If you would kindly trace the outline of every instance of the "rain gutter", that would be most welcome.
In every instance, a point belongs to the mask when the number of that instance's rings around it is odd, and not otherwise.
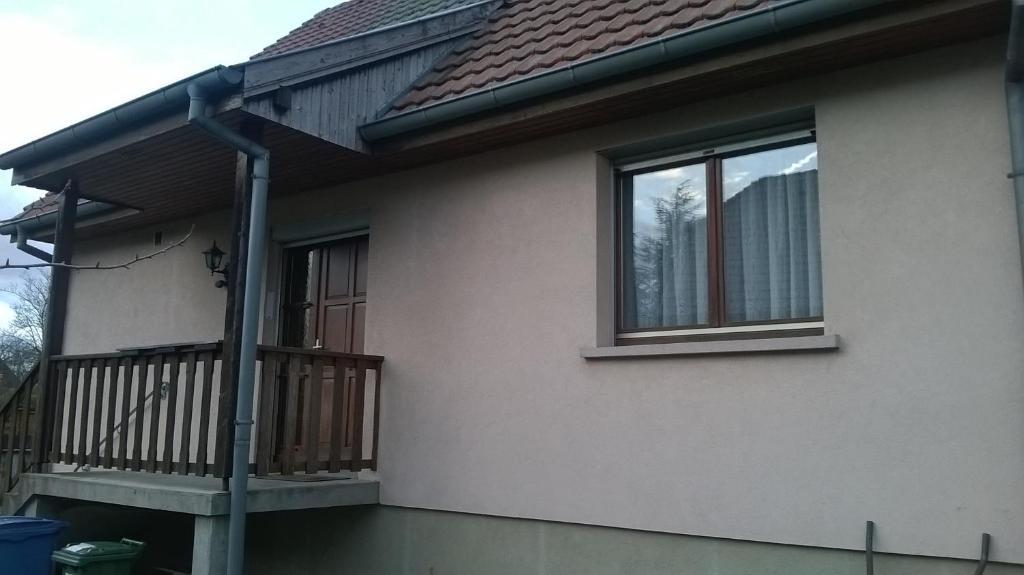
[[[787,0],[670,35],[548,71],[383,118],[362,125],[358,130],[365,141],[373,142],[432,127],[439,124],[456,120],[565,90],[591,84],[644,68],[688,58],[720,48],[786,31],[881,4],[888,0]]]
[[[0,224],[0,235],[9,235],[13,236],[21,231],[30,235],[35,232],[42,230],[52,231],[57,220],[57,209],[37,215],[6,221]],[[79,220],[111,213],[124,208],[113,204],[88,200],[80,200],[77,208]]]
[[[36,163],[70,151],[103,141],[115,134],[138,126],[156,118],[179,111],[190,102],[186,87],[193,85],[201,87],[209,98],[217,98],[239,89],[244,74],[236,68],[218,66],[189,77],[37,140],[0,155],[0,170],[12,169],[18,166]]]

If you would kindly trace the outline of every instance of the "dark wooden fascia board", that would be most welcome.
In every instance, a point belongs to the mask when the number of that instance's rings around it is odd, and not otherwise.
[[[282,86],[292,87],[370,64],[434,44],[462,37],[475,32],[499,2],[487,2],[473,5],[467,8],[326,44],[318,47],[252,61],[246,64],[243,93],[247,99],[271,92]]]

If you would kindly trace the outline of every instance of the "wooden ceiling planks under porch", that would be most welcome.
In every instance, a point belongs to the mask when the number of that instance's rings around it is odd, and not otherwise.
[[[138,213],[89,226],[78,233],[85,237],[208,213],[228,208],[234,196],[235,151],[184,122],[181,126],[24,183],[42,189],[58,191],[69,178],[78,182],[82,197],[137,209]],[[348,164],[366,162],[362,155],[273,122],[264,121],[264,144],[271,152],[271,195],[277,196],[329,185],[338,181],[338,170]],[[236,130],[248,113],[233,109],[217,119]]]

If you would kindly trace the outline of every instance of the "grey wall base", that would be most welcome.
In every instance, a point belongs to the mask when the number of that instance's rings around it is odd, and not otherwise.
[[[652,575],[863,575],[865,555],[857,552],[756,543],[454,513],[377,506],[343,508],[250,515],[247,569],[251,575],[327,574],[394,575],[613,575],[637,574]],[[961,575],[974,572],[974,563],[967,561],[876,554],[876,573],[908,575]],[[985,575],[1024,575],[1024,567],[990,563]]]

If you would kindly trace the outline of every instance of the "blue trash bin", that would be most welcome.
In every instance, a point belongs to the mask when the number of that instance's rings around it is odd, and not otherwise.
[[[68,525],[63,522],[38,518],[16,516],[12,517],[0,517],[0,574],[35,575],[52,575],[51,554],[57,546],[57,535]]]

